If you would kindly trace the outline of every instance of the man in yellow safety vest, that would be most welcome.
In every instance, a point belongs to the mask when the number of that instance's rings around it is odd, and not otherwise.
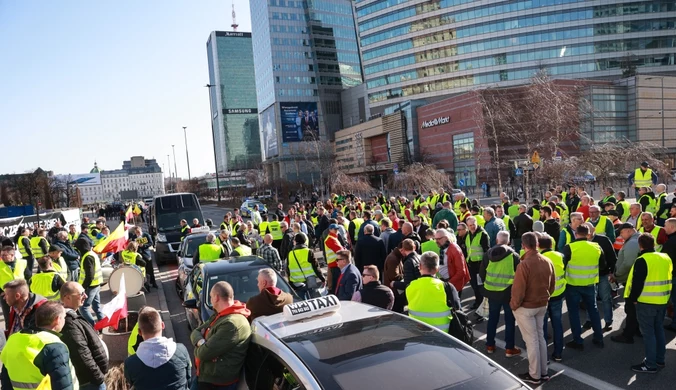
[[[657,183],[658,178],[655,172],[653,172],[649,165],[647,161],[644,161],[633,173],[628,176],[629,180],[631,180],[635,189],[635,197],[639,199],[639,191],[640,187],[649,187]]]
[[[38,259],[39,268],[41,272],[33,275],[30,286],[31,292],[43,296],[47,299],[53,301],[57,301],[61,298],[59,293],[60,289],[66,281],[59,275],[53,267],[51,259],[49,256],[44,256]]]

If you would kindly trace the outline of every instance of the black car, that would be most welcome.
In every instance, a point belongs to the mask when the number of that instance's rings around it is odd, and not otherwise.
[[[155,241],[156,247],[156,260],[158,264],[163,264],[169,260],[175,260],[178,249],[181,242],[181,230],[180,221],[184,219],[190,224],[195,217],[200,221],[204,220],[200,204],[195,194],[189,193],[177,193],[175,194],[168,194],[154,197],[150,210],[149,230]]]
[[[183,289],[184,300],[183,305],[185,309],[189,327],[193,329],[200,325],[213,314],[209,293],[212,286],[219,281],[226,281],[233,287],[235,299],[244,303],[259,293],[257,278],[260,269],[271,268],[269,264],[259,257],[255,256],[241,256],[239,257],[232,257],[208,263],[200,263],[194,267]],[[292,294],[295,300],[300,300],[292,289],[281,275],[277,274],[278,278],[276,287],[285,292]]]

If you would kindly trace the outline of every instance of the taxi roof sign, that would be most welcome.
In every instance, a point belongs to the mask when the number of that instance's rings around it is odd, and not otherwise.
[[[328,295],[326,296],[320,297],[285,305],[283,308],[283,315],[285,320],[290,321],[296,321],[337,311],[340,309],[341,305],[339,299],[334,295]]]
[[[193,233],[208,233],[210,230],[211,229],[207,226],[203,226],[201,227],[197,227],[191,228],[190,232]]]

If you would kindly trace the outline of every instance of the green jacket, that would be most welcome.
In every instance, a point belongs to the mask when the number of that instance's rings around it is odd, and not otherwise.
[[[232,383],[239,379],[246,356],[251,334],[251,328],[247,318],[251,314],[242,302],[235,301],[234,305],[219,313],[215,313],[204,323],[195,329],[190,336],[192,344],[196,346],[194,351],[195,359],[199,360],[198,371],[198,381],[203,383],[224,384]],[[207,340],[199,348],[195,345],[203,338]],[[202,335],[208,330],[206,338]]]
[[[442,220],[447,220],[449,224],[449,227],[455,231],[457,228],[458,223],[458,219],[454,211],[446,209],[442,209],[435,214],[432,224],[431,228],[436,229],[437,224]]]

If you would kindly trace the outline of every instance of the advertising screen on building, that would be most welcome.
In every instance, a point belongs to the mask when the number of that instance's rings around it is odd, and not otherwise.
[[[56,175],[55,177],[57,181],[71,185],[85,186],[94,185],[101,185],[101,180],[100,173],[88,173],[86,174],[78,174]]]
[[[282,132],[282,139],[283,143],[292,142],[310,141],[319,139],[319,122],[316,102],[298,102],[296,103],[280,103],[280,112]]]
[[[265,160],[276,156],[279,154],[278,147],[278,142],[275,117],[275,106],[273,105],[262,112],[260,116],[261,142],[263,147],[264,155]]]

